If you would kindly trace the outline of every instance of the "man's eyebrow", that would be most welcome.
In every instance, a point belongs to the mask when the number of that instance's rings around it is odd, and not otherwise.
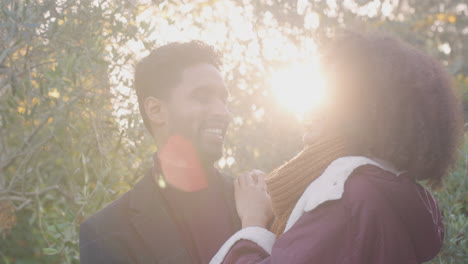
[[[226,86],[224,85],[217,87],[212,86],[208,85],[203,85],[199,86],[194,89],[193,89],[192,93],[197,93],[204,92],[209,93],[214,92],[212,93],[217,93],[224,97],[228,97],[229,96],[229,92]]]
[[[204,85],[200,86],[194,87],[196,88],[192,90],[192,94],[200,93],[202,92],[207,93],[212,91],[214,89],[209,86]]]

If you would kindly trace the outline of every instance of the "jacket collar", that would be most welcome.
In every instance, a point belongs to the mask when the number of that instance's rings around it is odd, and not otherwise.
[[[130,193],[130,207],[133,213],[131,220],[134,228],[144,241],[157,263],[190,263],[190,256],[185,248],[181,237],[176,225],[171,216],[168,210],[152,176],[151,169],[146,174],[135,186]]]

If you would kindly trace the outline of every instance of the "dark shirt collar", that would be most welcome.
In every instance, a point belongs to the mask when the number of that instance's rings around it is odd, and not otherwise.
[[[157,152],[156,151],[153,155],[153,156],[152,178],[158,187],[162,189],[167,188],[175,189],[181,191],[176,186],[172,186],[169,184],[167,182],[164,178],[159,157]],[[205,175],[207,179],[208,184],[208,188],[211,188],[220,184],[221,184],[220,179],[221,176],[219,170],[213,166],[208,167],[204,166]]]

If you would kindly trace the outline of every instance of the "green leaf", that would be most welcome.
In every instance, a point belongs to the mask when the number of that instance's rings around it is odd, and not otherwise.
[[[54,255],[59,253],[61,251],[54,248],[44,248],[43,251],[44,254],[47,255]]]

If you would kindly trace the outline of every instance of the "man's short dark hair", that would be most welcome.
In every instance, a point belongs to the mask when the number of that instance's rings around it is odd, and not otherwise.
[[[147,56],[137,63],[135,71],[134,87],[137,95],[140,111],[146,128],[151,132],[151,128],[144,107],[144,99],[151,96],[164,100],[168,100],[171,94],[172,89],[180,80],[183,70],[194,65],[204,63],[213,65],[219,70],[222,64],[221,56],[214,48],[201,41],[191,41],[189,42],[174,42],[160,47],[154,50]]]
[[[356,145],[355,154],[369,156],[386,160],[393,163],[398,170],[406,171],[417,180],[428,180],[432,186],[440,186],[443,178],[454,164],[462,133],[462,119],[461,104],[449,74],[439,62],[420,51],[391,36],[380,33],[367,33],[345,32],[325,47],[323,65],[326,73],[330,75],[330,80],[337,80],[334,98],[340,104],[341,110],[356,114],[346,127],[353,131],[352,142]]]

